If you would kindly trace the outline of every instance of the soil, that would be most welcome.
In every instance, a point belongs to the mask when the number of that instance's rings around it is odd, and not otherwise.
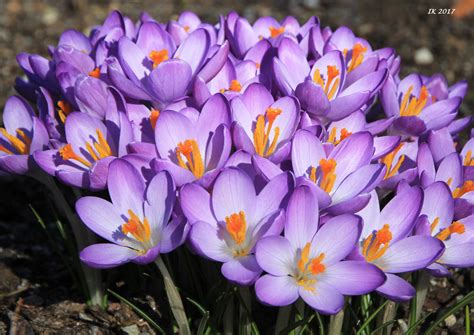
[[[472,12],[461,18],[450,15],[426,15],[429,8],[455,8],[451,1],[434,0],[424,1],[362,1],[340,0],[336,1],[300,0],[284,1],[280,0],[252,2],[243,0],[238,2],[211,0],[190,1],[152,0],[135,1],[103,0],[0,0],[0,111],[8,96],[15,93],[12,89],[15,77],[21,74],[14,55],[22,51],[47,55],[47,45],[56,43],[61,32],[69,27],[87,31],[95,24],[101,23],[110,10],[119,9],[136,20],[141,10],[145,10],[161,21],[167,21],[185,9],[196,11],[204,20],[215,22],[219,14],[234,9],[251,20],[263,15],[273,15],[279,18],[293,14],[302,21],[315,14],[319,16],[323,24],[332,26],[347,25],[359,35],[368,39],[374,47],[393,46],[402,57],[403,63],[402,74],[419,71],[425,74],[444,73],[451,84],[464,78],[474,85],[474,16]],[[54,214],[47,195],[39,183],[30,179],[0,176],[0,334],[125,334],[154,333],[150,325],[126,305],[111,297],[105,311],[88,308],[79,289],[68,270],[69,261],[66,251],[57,240],[59,236]],[[424,310],[434,312],[456,301],[472,289],[473,271],[459,271],[450,279],[433,279]],[[153,299],[159,292],[144,290],[153,284],[149,283],[148,268],[140,268],[140,289],[128,282],[124,275],[127,271],[112,271],[108,281],[109,286],[153,313],[160,322],[166,322],[166,314],[160,315],[160,302]],[[464,317],[460,314],[451,319],[437,333],[450,334],[463,334]],[[474,94],[471,89],[462,107],[463,114],[471,114],[474,107]],[[425,47],[432,56],[429,62],[415,61],[415,53]],[[42,229],[29,207],[30,203],[46,221],[47,229]],[[397,316],[406,320],[407,306],[403,305]],[[394,327],[394,333],[401,333],[402,327]],[[57,242],[50,242],[47,231]]]

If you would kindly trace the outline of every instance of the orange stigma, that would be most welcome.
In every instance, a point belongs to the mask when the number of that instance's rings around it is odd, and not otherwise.
[[[239,81],[234,79],[235,80],[232,80],[228,89],[222,88],[221,90],[220,88],[220,93],[225,93],[227,91],[240,92],[242,88],[242,87]]]
[[[311,247],[311,243],[306,243],[304,247],[301,251],[300,259],[298,260],[297,265],[298,272],[296,276],[297,284],[310,291],[314,291],[314,287],[312,285],[317,281],[312,277],[324,272],[326,268],[323,262],[325,255],[324,253],[320,253],[317,257],[310,259],[309,255]]]
[[[392,239],[392,234],[388,224],[385,224],[382,228],[376,232],[371,234],[364,240],[362,254],[366,258],[367,262],[371,262],[381,257],[386,251],[389,246],[390,242]]]
[[[103,158],[109,157],[113,154],[111,149],[109,145],[101,131],[98,129],[96,130],[97,138],[92,143],[86,142],[85,144],[86,150],[90,157],[93,161],[97,161]],[[92,165],[91,161],[75,153],[71,144],[67,144],[59,150],[60,156],[65,160],[74,160],[79,162],[88,167],[91,167]]]
[[[342,141],[351,135],[352,135],[352,132],[349,132],[346,128],[342,128],[340,132],[340,136],[338,140],[337,137],[337,128],[335,127],[331,129],[327,142],[333,143],[335,147],[336,146]]]
[[[351,72],[363,62],[365,52],[367,51],[367,47],[364,47],[361,43],[357,43],[353,46],[351,59],[350,61],[347,68],[349,73],[350,72]],[[347,54],[347,49],[346,52]]]
[[[448,227],[444,229],[435,236],[437,238],[442,241],[444,241],[448,238],[453,234],[463,234],[465,231],[465,225],[458,221],[455,221]]]
[[[0,145],[0,151],[10,155],[19,154],[24,155],[29,154],[30,150],[31,142],[32,140],[26,135],[24,131],[20,129],[16,129],[16,136],[12,135],[7,132],[5,128],[0,128],[0,133],[5,137],[7,141],[9,141],[12,147],[16,152],[16,153],[2,145]]]
[[[149,57],[153,62],[153,69],[157,67],[160,63],[169,59],[168,51],[167,49],[163,49],[158,51],[156,50],[154,50],[149,53]]]
[[[335,160],[333,159],[325,160],[327,159],[320,159],[319,164],[321,171],[320,188],[323,190],[327,193],[331,192],[333,188],[336,179],[336,175],[335,172],[337,164]]]
[[[100,76],[100,70],[97,66],[95,69],[89,72],[89,76],[96,78],[99,78]]]
[[[225,217],[226,225],[226,229],[236,244],[241,245],[245,241],[246,237],[246,231],[247,227],[245,214],[242,210],[238,213],[233,213],[232,215]]]
[[[185,25],[183,28],[185,31],[186,32],[188,33],[190,30],[190,26],[189,25]]]
[[[58,111],[58,115],[62,123],[65,123],[66,118],[72,111],[72,107],[67,101],[63,100],[59,100],[57,103],[58,108],[59,107]]]
[[[400,155],[395,165],[393,165],[395,157],[404,144],[405,143],[400,143],[396,148],[381,159],[381,163],[382,163],[386,165],[386,173],[384,179],[387,179],[394,176],[397,173],[405,159],[405,155]]]
[[[422,110],[425,106],[428,100],[429,94],[427,88],[424,86],[422,86],[420,91],[419,98],[411,97],[411,93],[413,89],[413,85],[411,85],[405,94],[401,103],[399,112],[400,116],[416,116],[420,114]]]
[[[275,38],[282,34],[285,30],[286,29],[282,26],[281,26],[278,28],[276,28],[272,26],[270,26],[269,29],[271,37],[271,38]]]
[[[123,234],[128,235],[128,234],[134,237],[138,241],[145,244],[149,242],[151,235],[151,230],[146,216],[143,221],[130,209],[128,211],[129,216],[129,220],[124,224],[121,227]]]
[[[153,129],[155,129],[158,118],[159,118],[160,112],[159,110],[152,108],[150,112],[150,116],[149,117],[150,123]]]
[[[474,158],[472,158],[472,150],[468,150],[465,156],[463,163],[464,166],[474,166]]]
[[[320,72],[317,68],[313,76],[313,81],[318,84],[323,88],[325,93],[330,100],[333,98],[340,82],[340,73],[336,66],[328,65],[327,68],[327,77],[325,81]]]
[[[271,108],[271,107],[266,110],[265,116],[263,115],[258,116],[254,132],[254,144],[255,150],[257,154],[263,157],[268,157],[275,151],[280,133],[279,127],[274,128],[274,135],[273,139],[269,145],[269,138],[274,122],[278,116],[282,113],[282,110],[278,108]],[[267,128],[265,131],[265,123],[267,123]]]
[[[474,181],[472,180],[466,180],[461,187],[456,188],[452,193],[454,198],[459,198],[463,196],[465,194],[469,192],[474,191]]]
[[[188,170],[192,172],[196,178],[200,178],[204,173],[205,169],[201,154],[199,150],[197,142],[194,140],[187,140],[179,143],[176,149],[176,155],[178,162],[179,166]],[[187,163],[184,162],[182,155],[187,159]]]

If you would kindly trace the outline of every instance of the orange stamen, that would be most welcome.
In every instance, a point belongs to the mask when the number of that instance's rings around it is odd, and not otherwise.
[[[433,232],[436,228],[439,223],[440,218],[438,217],[436,217],[433,221],[430,226],[430,230],[432,234]]]
[[[297,263],[297,268],[299,273],[296,276],[297,284],[310,291],[314,291],[314,287],[313,284],[317,281],[313,276],[317,275],[324,272],[326,268],[324,264],[322,263],[325,257],[325,253],[320,253],[317,257],[310,259],[309,256],[311,247],[311,243],[306,243],[304,247],[301,251],[300,258]]]
[[[465,166],[474,166],[474,158],[472,158],[472,150],[468,150],[464,159],[463,164]]]
[[[278,28],[276,28],[272,26],[269,27],[271,38],[275,38],[282,34],[285,30],[286,29],[282,26],[281,26]]]
[[[316,69],[313,77],[313,81],[321,86],[324,90],[328,98],[328,99],[332,99],[336,92],[340,82],[339,71],[336,66],[327,65],[327,77],[326,82],[322,77],[319,70],[320,69]]]
[[[182,28],[184,28],[185,32],[189,32],[190,30],[190,26],[188,25],[186,25]]]
[[[239,92],[241,91],[242,87],[238,80],[235,80],[235,79],[231,81],[229,89],[230,91]]]
[[[129,208],[128,213],[130,217],[126,224],[122,224],[122,230],[123,234],[127,235],[129,234],[133,236],[136,240],[142,243],[148,243],[150,239],[151,235],[151,230],[146,216],[143,221]]]
[[[163,49],[158,51],[156,50],[154,50],[149,53],[149,57],[153,62],[153,69],[157,67],[160,63],[169,59],[168,51],[167,49]]]
[[[465,225],[458,221],[454,221],[450,226],[446,228],[436,235],[436,236],[439,240],[444,241],[453,234],[463,234],[465,231]]]
[[[226,224],[226,229],[236,244],[241,245],[245,241],[246,235],[246,221],[245,214],[242,210],[238,213],[235,213],[225,218]]]
[[[99,78],[100,76],[100,70],[97,66],[95,69],[89,72],[89,76],[96,78]]]
[[[205,169],[201,154],[199,150],[197,142],[194,140],[185,140],[184,142],[180,142],[176,149],[176,155],[178,163],[181,167],[186,169],[192,172],[196,178],[200,178],[204,173]],[[186,164],[181,156],[182,155],[188,160]]]
[[[413,89],[413,86],[410,86],[403,98],[402,102],[400,106],[400,110],[399,112],[400,116],[416,116],[420,114],[422,110],[425,106],[428,100],[429,93],[426,87],[423,85],[420,91],[419,98],[411,97],[411,93]]]
[[[376,232],[371,234],[364,240],[362,253],[368,262],[371,262],[381,257],[386,251],[392,239],[392,234],[389,225],[385,224],[382,228]]]
[[[72,107],[67,101],[63,100],[59,100],[57,103],[58,108],[59,106],[58,115],[62,123],[65,123],[66,118],[72,111]]]
[[[333,143],[335,147],[336,146],[342,141],[351,135],[352,135],[352,132],[349,132],[346,128],[342,128],[340,132],[340,136],[338,140],[337,137],[337,128],[335,127],[333,128],[332,128],[329,135],[328,140],[329,143]]]
[[[152,108],[150,112],[150,118],[149,116],[150,123],[153,129],[155,129],[158,118],[159,118],[160,112],[159,110]]]
[[[465,194],[469,192],[474,191],[474,181],[472,180],[466,180],[461,187],[456,188],[453,192],[453,196],[454,198],[458,198],[462,197]]]
[[[352,51],[352,55],[350,63],[348,65],[348,72],[352,71],[362,63],[364,58],[364,54],[367,50],[367,47],[365,47],[360,43],[356,43],[353,47]]]
[[[16,129],[17,136],[12,135],[7,132],[5,128],[0,128],[0,132],[10,143],[13,148],[17,153],[22,155],[29,154],[30,150],[31,143],[31,139],[26,135],[24,131],[20,129]],[[14,154],[14,152],[10,150],[3,146],[0,146],[0,151],[4,152],[8,154]]]
[[[272,141],[269,145],[269,138],[274,122],[278,116],[282,113],[282,110],[278,108],[273,108],[269,107],[266,111],[265,115],[259,115],[257,119],[256,126],[254,132],[254,144],[255,150],[257,154],[263,157],[268,157],[275,151],[280,132],[279,126],[274,129],[274,136]],[[267,128],[265,131],[265,123],[267,123]]]
[[[337,165],[336,161],[333,159],[325,160],[327,159],[320,159],[319,164],[321,171],[320,188],[326,192],[329,193],[333,188],[336,178],[335,170]]]
[[[112,151],[109,145],[101,131],[98,129],[96,130],[97,138],[92,143],[86,142],[85,147],[88,154],[89,154],[93,161],[97,161],[103,158],[105,158],[113,155]],[[75,153],[73,149],[71,144],[68,144],[59,150],[59,153],[64,160],[74,160],[79,162],[88,167],[92,166],[92,163],[88,160]]]
[[[88,167],[90,167],[92,164],[88,161],[75,153],[73,149],[71,144],[66,144],[65,146],[60,149],[59,148],[59,153],[63,160],[75,160],[79,162]]]
[[[387,179],[394,176],[397,173],[405,159],[405,155],[403,155],[399,156],[397,163],[393,166],[394,159],[397,154],[404,144],[405,143],[400,143],[394,150],[381,159],[381,162],[386,165],[387,169],[386,168],[386,173],[384,179]]]

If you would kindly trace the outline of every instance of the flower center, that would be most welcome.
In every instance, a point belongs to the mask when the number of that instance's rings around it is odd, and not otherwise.
[[[161,50],[154,50],[149,53],[149,57],[153,62],[153,69],[154,69],[161,63],[169,59],[168,51],[167,49],[163,49]]]
[[[367,47],[364,47],[361,43],[357,43],[353,46],[351,59],[347,66],[348,73],[352,71],[356,68],[362,63],[364,59],[364,55],[367,50]],[[343,53],[345,57],[348,51],[347,49],[344,49]]]
[[[89,75],[90,76],[95,78],[99,78],[100,76],[100,69],[97,67],[88,73]]]
[[[282,112],[282,110],[278,108],[273,108],[269,107],[266,111],[265,115],[259,115],[257,119],[256,126],[254,132],[254,144],[255,150],[257,154],[263,157],[268,157],[275,151],[280,133],[279,127],[274,128],[274,136],[269,147],[269,137],[275,120]],[[265,125],[267,122],[267,128],[265,131]]]
[[[133,212],[130,208],[128,211],[129,217],[128,221],[120,227],[124,235],[130,235],[138,241],[145,245],[149,245],[151,234],[151,230],[148,221],[146,217],[142,220]]]
[[[319,164],[321,175],[319,185],[321,189],[328,193],[332,191],[336,178],[335,170],[337,165],[336,161],[333,159],[325,160],[327,159],[320,159]],[[315,183],[317,183],[317,176],[316,174],[317,170],[315,167],[311,167],[310,174],[310,179]]]
[[[64,124],[67,116],[72,112],[72,107],[67,101],[63,100],[59,100],[57,103],[57,105],[59,108],[57,112],[58,112],[58,115],[62,123]]]
[[[333,98],[339,85],[340,81],[339,71],[336,66],[328,65],[327,68],[327,77],[325,81],[320,72],[317,68],[313,76],[313,81],[318,84],[323,88],[325,93],[330,100]]]
[[[239,213],[234,213],[229,216],[225,217],[226,229],[230,236],[237,246],[233,251],[234,257],[239,257],[248,255],[248,248],[243,245],[246,239],[247,225],[244,211],[240,211]]]
[[[442,241],[444,241],[448,238],[453,234],[463,234],[465,231],[465,225],[458,221],[455,221],[448,227],[444,229],[435,236],[437,238]]]
[[[474,166],[474,158],[472,158],[472,150],[468,150],[464,159],[463,164],[465,166]]]
[[[351,135],[352,135],[352,132],[347,131],[347,129],[346,128],[342,128],[340,132],[340,136],[338,140],[337,137],[337,128],[335,127],[331,129],[328,139],[328,141],[336,146],[342,141]]]
[[[199,150],[197,142],[194,140],[189,140],[189,139],[179,143],[176,149],[176,155],[178,162],[179,166],[188,170],[192,172],[196,178],[200,178],[204,174],[204,170],[205,170],[201,154]],[[183,155],[186,160],[188,162],[184,162]]]
[[[324,253],[320,253],[317,257],[309,258],[310,251],[311,247],[311,243],[307,243],[304,247],[301,252],[300,258],[297,263],[297,272],[294,278],[297,280],[297,284],[301,286],[305,289],[310,291],[314,291],[314,287],[313,285],[317,280],[313,277],[319,274],[324,272],[326,268],[323,262],[325,255]]]
[[[271,38],[275,38],[284,33],[285,29],[283,26],[276,28],[272,26],[270,26],[269,29],[271,37]]]
[[[395,157],[400,150],[404,144],[405,143],[400,143],[396,148],[381,159],[381,162],[386,165],[386,173],[384,179],[387,179],[394,176],[397,173],[405,159],[405,155],[400,155],[395,165],[394,163],[393,165]]]
[[[7,132],[5,128],[0,128],[0,132],[6,139],[10,144],[12,148],[16,151],[16,153],[10,149],[9,149],[2,145],[0,145],[0,151],[1,151],[7,154],[13,155],[17,153],[22,155],[29,154],[30,150],[31,142],[32,140],[26,135],[24,131],[20,129],[16,129],[16,136],[12,135]]]
[[[422,110],[425,106],[427,102],[429,95],[427,88],[423,85],[418,98],[410,96],[413,89],[413,85],[411,85],[408,90],[405,94],[403,98],[402,102],[400,106],[400,113],[399,111],[400,116],[416,116],[420,114]]]
[[[465,194],[469,192],[474,191],[474,181],[472,180],[466,180],[461,187],[456,188],[453,192],[453,196],[454,198],[458,198],[462,197]]]
[[[371,262],[381,257],[386,251],[389,246],[390,242],[392,239],[392,234],[388,224],[385,224],[381,229],[375,232],[375,231],[366,238],[363,243],[363,248],[362,253],[365,258],[367,262]]]
[[[242,87],[239,81],[234,79],[235,80],[232,80],[228,89],[222,88],[221,90],[220,88],[220,93],[225,93],[227,91],[240,92],[242,88]]]
[[[60,156],[65,160],[74,160],[81,163],[87,167],[91,167],[92,163],[99,160],[113,155],[112,151],[109,145],[101,131],[98,129],[96,130],[97,136],[97,141],[95,138],[92,143],[86,142],[85,144],[86,150],[92,160],[92,162],[89,160],[82,157],[75,153],[71,144],[67,144],[59,150]]]
[[[153,129],[155,129],[158,118],[160,114],[160,111],[157,109],[153,108],[150,110],[150,114],[149,119],[151,125]]]

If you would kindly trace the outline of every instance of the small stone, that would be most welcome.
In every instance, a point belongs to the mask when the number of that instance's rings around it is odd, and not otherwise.
[[[456,315],[452,315],[448,316],[445,320],[445,323],[448,328],[451,327],[455,325],[457,320],[455,316]]]
[[[42,19],[43,23],[46,25],[51,25],[58,21],[59,16],[59,13],[57,9],[53,7],[47,7],[44,12]]]
[[[140,333],[139,329],[137,325],[128,325],[130,326],[122,327],[121,330],[123,331],[127,334],[132,335],[139,335]]]
[[[414,54],[414,59],[417,64],[422,65],[427,65],[431,64],[434,60],[434,56],[433,55],[429,49],[425,47],[422,48],[418,49],[417,49]]]

